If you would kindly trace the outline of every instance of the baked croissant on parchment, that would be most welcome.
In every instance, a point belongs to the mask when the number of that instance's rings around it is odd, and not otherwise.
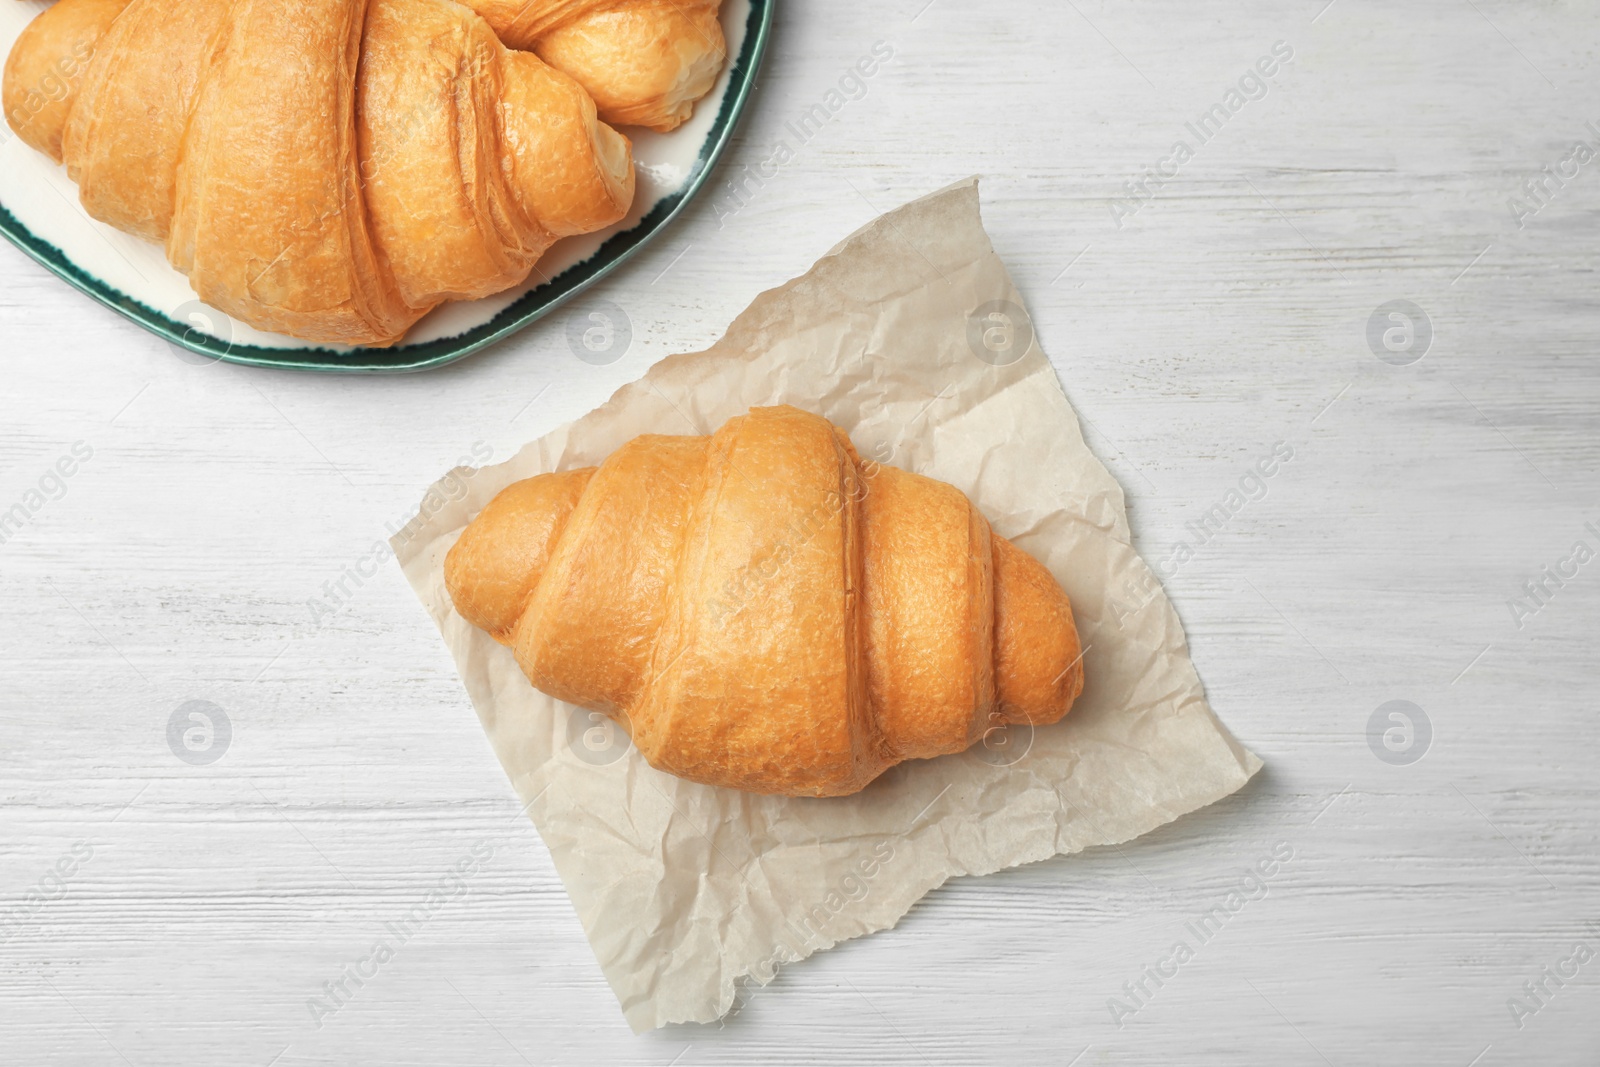
[[[602,120],[617,125],[642,125],[665,133],[690,118],[694,104],[710,90],[722,68],[727,48],[718,17],[721,0],[462,0],[485,17],[508,46],[532,50],[551,65],[574,77],[595,98]]]
[[[458,613],[509,647],[532,684],[552,696],[614,717],[653,767],[697,781],[762,793],[819,796],[853,794],[897,761],[960,752],[1004,723],[1047,725],[1064,716],[1084,685],[1079,642],[1068,598],[1044,566],[996,534],[960,491],[942,482],[860,460],[846,434],[825,419],[790,407],[756,408],[707,437],[639,436],[598,466],[529,478],[501,491],[468,526],[446,557],[445,581]]]
[[[441,301],[488,296],[520,283],[556,238],[598,230],[621,220],[633,200],[634,180],[630,142],[598,119],[593,101],[578,84],[531,54],[506,49],[483,19],[450,0],[61,0],[25,27],[6,63],[3,90],[8,122],[26,142],[64,162],[90,215],[121,229],[165,243],[167,256],[205,302],[255,327],[322,343],[387,345]],[[85,57],[60,93],[40,93],[68,59]]]

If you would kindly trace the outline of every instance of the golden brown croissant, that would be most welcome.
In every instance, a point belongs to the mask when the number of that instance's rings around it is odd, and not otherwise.
[[[718,17],[721,0],[462,0],[485,17],[509,47],[532,50],[551,65],[574,77],[596,100],[602,119],[616,125],[642,125],[665,133],[690,118],[695,103],[711,89],[725,62],[726,46]]]
[[[846,434],[825,419],[790,407],[756,408],[707,437],[640,436],[597,467],[530,478],[507,487],[468,526],[445,560],[445,583],[460,615],[510,647],[531,683],[558,699],[606,713],[629,729],[635,744],[652,766],[697,781],[765,793],[819,796],[853,794],[897,761],[960,752],[1003,723],[1049,724],[1064,716],[1084,684],[1079,644],[1068,598],[1044,566],[997,535],[961,492],[943,482],[860,461]]]
[[[482,18],[447,0],[267,0],[61,0],[25,28],[5,65],[4,100],[8,120],[25,141],[65,163],[91,216],[166,245],[167,256],[206,302],[257,328],[327,343],[388,345],[442,300],[479,298],[517,285],[556,238],[600,229],[621,219],[632,201],[634,178],[629,141],[598,120],[593,102],[578,84],[530,54],[506,50]],[[42,106],[36,81],[86,45],[93,53],[59,99]]]

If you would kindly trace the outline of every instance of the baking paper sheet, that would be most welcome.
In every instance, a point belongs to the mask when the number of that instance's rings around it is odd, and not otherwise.
[[[776,968],[844,940],[892,927],[922,895],[954,876],[976,875],[1133,838],[1238,790],[1262,763],[1232,739],[1208,706],[1178,619],[1152,573],[1131,547],[1122,490],[1083,441],[1076,416],[1030,327],[1022,301],[982,227],[975,178],[906,205],[848,237],[801,277],[759,296],[712,349],[665,359],[597,410],[525,446],[513,459],[464,479],[457,470],[430,490],[416,519],[392,541],[409,582],[441,630],[492,745],[546,844],[607,978],[634,1030],[721,1017],[744,984],[769,982]],[[443,557],[467,522],[504,486],[535,474],[593,465],[638,433],[705,434],[753,406],[780,403],[818,412],[848,430],[861,455],[952,483],[967,493],[1000,533],[1048,565],[1072,600],[1085,651],[1086,688],[1068,718],[1055,726],[998,730],[965,754],[900,764],[855,797],[815,799],[757,796],[681,780],[650,768],[608,721],[534,691],[506,649],[455,614],[443,582]]]

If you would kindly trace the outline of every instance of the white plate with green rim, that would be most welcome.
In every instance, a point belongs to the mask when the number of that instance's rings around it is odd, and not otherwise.
[[[169,266],[160,247],[93,220],[84,211],[64,168],[28,146],[0,124],[0,230],[18,247],[73,286],[172,343],[205,358],[250,365],[331,372],[389,372],[422,370],[455,361],[521,330],[612,271],[661,234],[703,186],[734,131],[749,98],[770,32],[776,0],[724,0],[720,15],[731,59],[714,87],[685,124],[667,135],[628,127],[638,176],[634,205],[627,218],[605,231],[559,241],[541,260],[531,282],[486,299],[445,304],[421,319],[398,345],[383,349],[324,346],[250,328],[199,302],[185,278]],[[47,5],[29,0],[0,4],[0,48],[7,54],[24,26]]]

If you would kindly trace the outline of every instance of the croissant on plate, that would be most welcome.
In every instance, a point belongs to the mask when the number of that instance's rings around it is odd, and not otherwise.
[[[724,63],[727,48],[718,17],[721,0],[462,0],[485,17],[509,47],[532,50],[551,65],[574,77],[595,98],[602,120],[617,125],[642,125],[665,133],[690,118],[695,103],[711,89]]]
[[[630,142],[598,119],[593,101],[577,83],[531,54],[506,49],[483,19],[450,0],[61,0],[26,26],[6,62],[2,95],[8,121],[25,142],[65,163],[89,215],[165,245],[167,256],[205,302],[252,326],[322,343],[384,345],[396,342],[417,319],[444,300],[483,297],[520,283],[556,238],[602,229],[625,216],[635,190]]]
[[[506,487],[468,526],[445,558],[445,584],[459,614],[509,647],[532,684],[555,698],[607,714],[623,725],[652,766],[689,779],[761,793],[815,796],[852,794],[899,761],[960,752],[1004,723],[1047,725],[1064,716],[1084,685],[1079,642],[1068,598],[1045,567],[998,535],[958,489],[942,482],[860,460],[846,433],[823,418],[789,407],[756,408],[707,436],[639,436],[595,467],[529,478]]]

